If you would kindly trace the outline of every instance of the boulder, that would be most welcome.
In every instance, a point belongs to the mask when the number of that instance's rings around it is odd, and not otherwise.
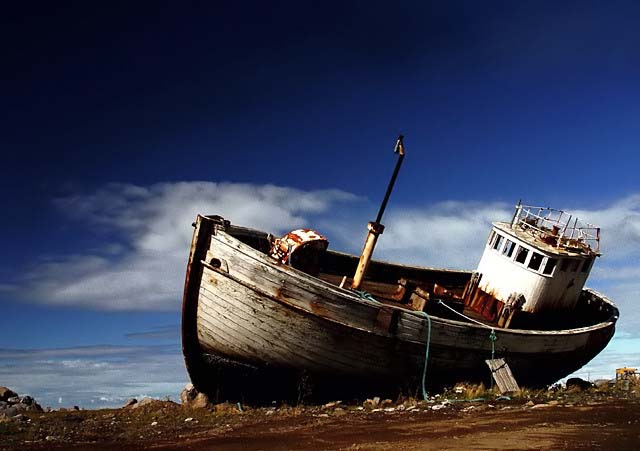
[[[378,406],[380,403],[380,399],[379,397],[375,397],[371,399],[367,399],[363,404],[363,407],[372,409],[378,407]]]
[[[210,402],[206,394],[202,393],[198,393],[194,399],[187,404],[189,407],[196,408],[206,408],[210,406]]]
[[[20,401],[22,404],[31,405],[35,403],[35,401],[33,398],[33,397],[27,395],[25,396],[20,397]]]
[[[18,395],[7,387],[0,387],[0,401],[8,401],[10,397],[11,398],[19,396]]]
[[[14,417],[19,414],[19,410],[16,407],[12,406],[6,408],[2,410],[0,410],[0,418],[10,418]]]
[[[180,394],[180,399],[183,406],[191,408],[207,408],[212,407],[211,403],[208,397],[205,393],[198,392],[193,385],[194,384],[188,383]]]
[[[194,384],[188,383],[182,391],[180,395],[180,397],[181,403],[185,405],[188,404],[195,399],[198,393],[198,392],[193,385]]]
[[[30,410],[29,408],[30,406],[26,404],[22,403],[17,403],[12,405],[12,407],[16,408],[19,412],[24,412]]]
[[[566,386],[567,390],[576,390],[580,391],[582,390],[586,390],[593,387],[593,383],[580,378],[577,377],[573,378],[569,378],[566,382]]]
[[[131,407],[132,406],[138,403],[137,399],[133,398],[128,398],[130,399],[127,399],[122,407],[123,408]]]

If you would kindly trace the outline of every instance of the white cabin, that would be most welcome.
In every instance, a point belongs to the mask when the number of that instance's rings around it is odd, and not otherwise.
[[[526,206],[519,204],[511,222],[498,222],[494,223],[477,271],[481,276],[478,288],[489,297],[506,304],[517,297],[524,298],[521,310],[531,313],[555,310],[569,310],[574,308],[595,260],[600,254],[599,250],[600,228],[583,222],[563,211],[547,208]]]

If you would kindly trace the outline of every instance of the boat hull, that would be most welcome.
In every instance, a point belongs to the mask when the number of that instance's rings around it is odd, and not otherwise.
[[[603,349],[613,335],[617,313],[613,304],[601,295],[590,291],[584,293],[611,306],[611,320],[587,327],[562,331],[540,331],[495,329],[497,339],[494,343],[490,337],[491,328],[467,322],[441,318],[361,298],[349,290],[344,290],[274,261],[264,254],[233,238],[211,219],[199,217],[196,226],[185,287],[183,310],[183,349],[188,370],[195,387],[221,400],[267,401],[275,398],[357,396],[398,392],[415,393],[421,385],[425,367],[427,344],[429,352],[425,380],[428,388],[440,387],[462,381],[489,383],[490,373],[485,360],[493,357],[505,358],[520,385],[535,387],[550,384],[582,367]]]

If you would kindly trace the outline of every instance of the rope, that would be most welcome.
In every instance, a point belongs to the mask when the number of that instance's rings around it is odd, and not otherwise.
[[[462,313],[459,312],[451,307],[440,300],[439,299],[438,304],[442,305],[458,315],[466,319],[471,322],[475,323],[486,328],[493,330],[493,327],[476,320],[467,316]]]
[[[497,336],[494,329],[492,328],[489,336],[491,343],[491,361],[493,362],[495,354],[495,341],[497,340]],[[490,390],[494,389],[493,388],[494,379],[493,375],[494,371],[493,368],[490,368],[491,373],[490,384]]]
[[[369,293],[365,291],[358,290],[354,290],[352,289],[351,291],[359,296],[360,298],[368,300],[374,302],[379,303],[379,301],[372,296],[371,293]]]
[[[426,317],[427,321],[427,334],[425,350],[425,356],[423,369],[422,380],[422,392],[423,400],[426,401],[428,400],[426,389],[426,378],[427,368],[429,353],[430,344],[431,328],[431,320],[429,315],[424,312],[420,312]]]
[[[483,327],[490,329],[489,337],[491,344],[491,359],[493,362],[495,355],[495,341],[497,340],[497,336],[493,327],[476,320],[465,315],[461,313],[439,300],[438,304],[442,305],[458,315],[466,319],[471,322],[475,323]],[[493,389],[494,378],[493,377],[494,370],[490,367],[490,375],[491,373],[490,382],[490,389]]]

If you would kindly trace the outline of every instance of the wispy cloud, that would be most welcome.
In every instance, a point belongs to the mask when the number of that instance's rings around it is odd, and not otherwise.
[[[0,379],[4,385],[8,386],[22,394],[31,394],[42,405],[56,406],[60,404],[67,406],[77,405],[85,407],[108,407],[119,406],[129,397],[161,397],[170,396],[175,400],[187,380],[179,344],[157,346],[92,346],[72,348],[27,350],[21,349],[0,349]]]
[[[313,226],[330,238],[332,248],[356,253],[360,251],[366,234],[364,213],[373,206],[352,194],[334,190],[304,191],[283,187],[197,182],[145,186],[109,185],[92,194],[72,196],[56,201],[60,210],[83,226],[88,224],[103,231],[91,250],[77,254],[43,258],[20,283],[20,292],[28,292],[29,299],[48,304],[112,310],[179,310],[187,252],[192,230],[189,225],[197,213],[221,214],[236,223],[278,233],[302,226]],[[127,397],[147,395],[159,397],[178,394],[187,379],[178,342],[178,327],[164,326],[126,335],[129,339],[171,340],[175,345],[97,346],[34,350],[0,349],[0,380],[23,393],[30,393],[46,404],[55,405],[62,396],[62,405],[107,406],[120,405]],[[511,218],[512,206],[497,202],[442,202],[437,204],[389,209],[385,221],[386,229],[375,252],[375,258],[429,266],[460,268],[474,268],[479,260],[492,221]],[[615,367],[637,364],[637,332],[640,328],[640,308],[635,301],[640,287],[640,195],[632,195],[598,209],[574,211],[579,217],[603,227],[602,257],[597,263],[588,284],[612,297],[622,310],[618,333],[611,346],[580,372],[582,376],[598,377],[610,375]],[[0,290],[11,291],[14,284],[2,284]]]
[[[220,214],[231,219],[236,223],[255,226],[265,230],[277,232],[306,225],[308,216],[327,212],[332,205],[357,201],[357,196],[336,190],[302,191],[297,189],[263,185],[199,182],[160,184],[145,187],[123,184],[111,184],[92,194],[66,197],[55,201],[62,213],[78,221],[102,229],[112,237],[110,242],[102,243],[101,251],[49,258],[32,268],[23,282],[23,290],[31,300],[55,305],[114,310],[174,310],[179,308],[186,261],[192,230],[189,226],[198,213]]]
[[[197,213],[221,214],[236,223],[276,233],[302,226],[313,226],[330,238],[332,248],[359,253],[366,233],[363,212],[372,205],[350,193],[336,190],[307,191],[269,185],[199,182],[160,183],[147,187],[112,183],[93,193],[67,197],[56,201],[61,212],[83,224],[104,230],[109,239],[95,244],[98,249],[79,254],[47,258],[31,269],[21,288],[33,300],[49,304],[113,310],[175,310],[179,308],[187,252],[192,230],[189,225]],[[385,221],[386,230],[380,239],[374,258],[421,265],[457,268],[474,268],[479,260],[492,221],[509,219],[513,206],[498,202],[447,201],[430,205],[389,208]],[[565,205],[581,218],[599,225],[603,228],[602,249],[605,255],[596,265],[589,284],[606,293],[620,305],[622,314],[619,326],[626,330],[639,330],[640,320],[634,300],[640,288],[640,194],[634,194],[598,209],[575,210]]]
[[[151,330],[143,332],[128,333],[125,336],[130,339],[153,340],[180,340],[180,325],[168,325],[154,328]]]
[[[399,210],[392,210],[377,251],[379,256],[389,260],[431,266],[443,266],[459,269],[467,269],[474,268],[480,259],[490,228],[491,221],[508,220],[511,213],[511,207],[503,203],[457,202],[448,201],[425,207]]]

